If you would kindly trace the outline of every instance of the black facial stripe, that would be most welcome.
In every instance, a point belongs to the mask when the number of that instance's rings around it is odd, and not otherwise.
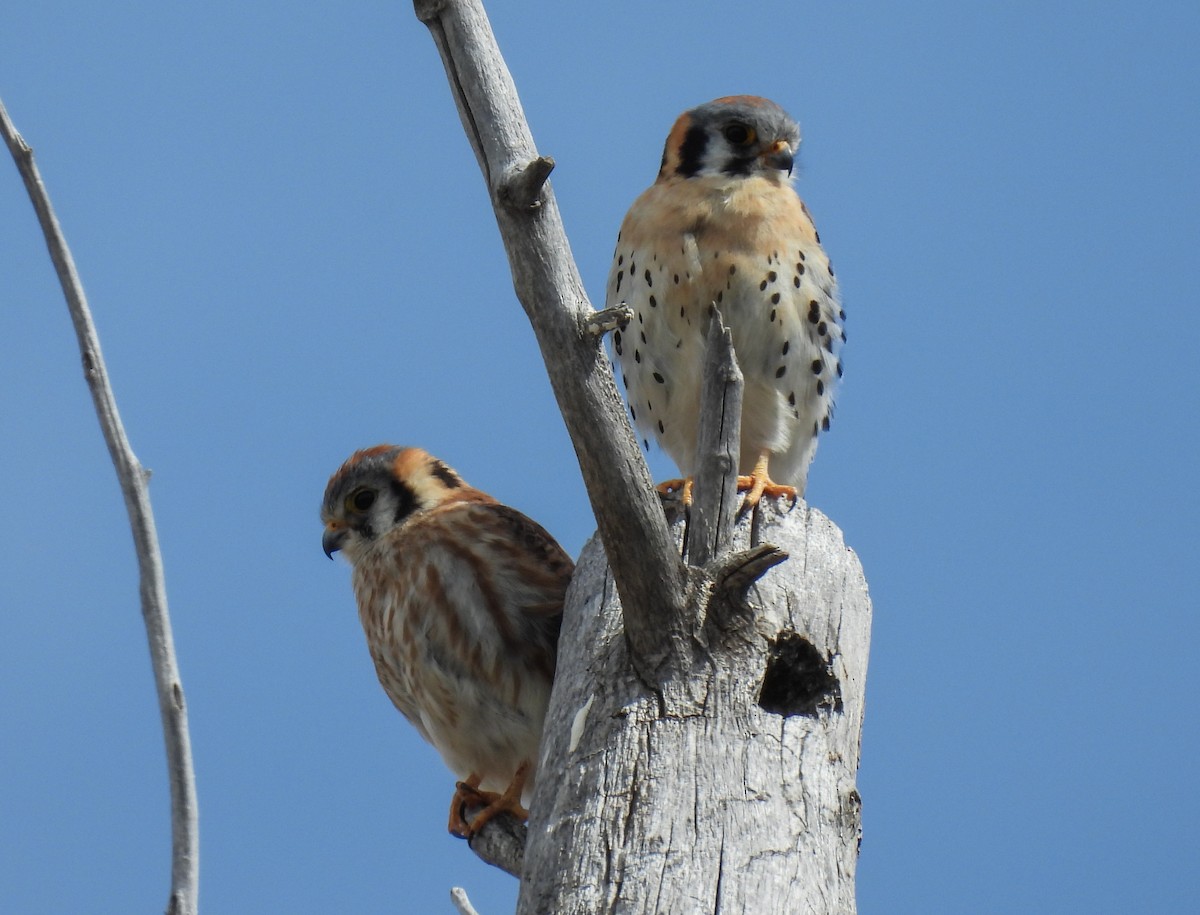
[[[702,126],[694,125],[687,130],[679,151],[680,160],[675,173],[685,177],[691,177],[698,173],[702,166],[704,156],[708,143],[707,131]]]
[[[414,491],[407,485],[399,480],[391,479],[390,487],[396,500],[396,510],[394,518],[394,523],[398,524],[414,512],[417,506]]]
[[[431,470],[432,474],[449,488],[453,489],[461,487],[464,483],[461,479],[450,467],[440,460],[435,460],[431,465]]]
[[[743,158],[735,158],[728,161],[722,169],[723,173],[733,176],[744,176],[750,174],[753,165],[755,160],[753,156]]]

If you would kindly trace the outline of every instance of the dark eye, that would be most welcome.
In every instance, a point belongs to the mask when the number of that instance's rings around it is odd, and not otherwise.
[[[735,122],[725,127],[723,131],[723,135],[729,143],[735,146],[744,146],[748,145],[754,141],[756,136],[753,129],[744,124]]]
[[[348,506],[354,510],[360,512],[364,512],[370,509],[376,499],[376,493],[372,489],[358,489],[350,495],[347,500]]]

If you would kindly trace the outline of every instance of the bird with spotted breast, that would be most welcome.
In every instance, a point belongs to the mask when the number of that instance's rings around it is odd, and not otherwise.
[[[341,551],[353,566],[352,581],[360,618],[377,675],[388,697],[459,778],[450,809],[449,832],[469,838],[495,815],[507,812],[523,820],[537,772],[537,754],[554,674],[564,595],[573,572],[573,561],[542,527],[518,511],[467,484],[451,467],[421,449],[382,445],[355,452],[329,479],[321,509],[325,554]],[[482,808],[468,823],[466,810]]]
[[[690,479],[698,463],[697,438],[706,315],[715,304],[729,329],[744,382],[738,488],[747,492],[745,506],[755,506],[763,495],[802,497],[820,431],[830,428],[835,386],[842,374],[840,355],[844,319],[833,271],[807,209],[790,180],[800,140],[799,126],[780,106],[764,98],[743,95],[719,98],[681,114],[668,134],[657,180],[634,201],[621,226],[606,291],[607,308],[625,304],[633,310],[632,322],[612,337],[634,422],[646,440],[653,436],[686,478],[662,484],[664,492],[683,485],[685,502],[690,499]]]

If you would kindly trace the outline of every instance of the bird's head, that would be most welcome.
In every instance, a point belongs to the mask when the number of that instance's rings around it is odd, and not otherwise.
[[[383,445],[356,451],[333,475],[328,482],[321,508],[321,519],[324,525],[322,545],[328,557],[340,549],[353,564],[380,537],[417,515],[453,498],[457,491],[469,489],[460,476],[447,465],[421,449]]]
[[[676,121],[667,139],[658,179],[662,181],[673,178],[762,176],[777,181],[789,180],[800,141],[799,125],[781,107],[766,98],[742,95],[719,98],[683,113]]]

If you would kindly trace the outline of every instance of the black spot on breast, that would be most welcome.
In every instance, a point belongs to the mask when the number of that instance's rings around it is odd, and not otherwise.
[[[793,280],[793,284],[796,289],[800,288],[801,284],[801,279],[799,275],[796,275]]]
[[[660,384],[664,384],[665,380],[663,376],[658,372],[654,372],[653,376],[656,382]]]
[[[776,304],[777,305],[780,301],[781,297],[780,293],[776,292],[771,296],[771,300],[772,304]]]
[[[678,274],[674,274],[674,275],[673,279],[675,284],[679,284],[680,282],[680,278]]]
[[[737,269],[736,265],[731,264],[729,268],[728,272],[731,276],[735,274]]]
[[[631,417],[636,423],[636,411],[631,403],[630,410]]]
[[[782,347],[782,354],[786,356],[789,351],[790,347],[790,341],[785,340]]]
[[[816,388],[818,396],[823,396],[825,391],[825,386],[822,380],[818,379]]]
[[[794,407],[796,403],[795,391],[789,392],[788,402],[790,406]]]
[[[827,413],[823,418],[821,423],[823,431],[828,431],[830,428],[830,417]]]
[[[613,336],[614,348],[618,356],[622,355],[622,338],[620,330],[615,330]]]
[[[767,276],[767,283],[773,283],[777,281],[777,273],[774,271],[770,271]]]
[[[641,363],[641,359],[640,350],[635,349],[635,362],[639,364]]]
[[[774,323],[776,319],[777,313],[777,309],[772,309],[769,318],[770,323]]]
[[[825,336],[828,332],[827,324],[822,320],[817,326],[817,331],[820,336]]]
[[[814,359],[811,364],[811,369],[813,373],[818,375],[821,373],[823,366],[823,359]]]
[[[846,318],[846,313],[843,309],[839,309],[839,319],[845,322]]]
[[[665,429],[663,421],[659,420],[657,424],[660,435],[661,434],[665,433]]]
[[[622,266],[624,262],[624,257],[623,255],[619,255],[617,260],[617,264],[618,266]],[[618,239],[619,241],[619,237],[618,235]]]
[[[648,342],[645,332],[641,330],[640,335],[641,342],[646,345]]]
[[[768,286],[768,282],[765,278],[760,284],[760,291],[765,291],[767,284]]]
[[[839,360],[836,365],[836,373],[839,378],[843,376],[843,367],[841,361]]]
[[[805,266],[803,262],[797,262],[795,266],[797,274],[803,275],[805,271]]]
[[[647,285],[652,287],[653,283],[652,275],[649,269],[646,269],[643,274],[645,282],[647,283]]]
[[[775,376],[777,379],[783,377],[786,372],[787,367],[785,365],[779,367],[776,371]]]
[[[716,298],[716,302],[719,304],[723,301],[723,291],[718,291]],[[681,313],[682,315],[682,310]]]
[[[616,279],[615,291],[619,291],[624,277],[624,270],[619,270]]]
[[[828,273],[831,278],[835,276],[834,271],[831,264],[830,264],[828,268]]]
[[[651,308],[655,308],[657,306],[657,302],[655,296],[651,295],[648,300],[649,304]]]

